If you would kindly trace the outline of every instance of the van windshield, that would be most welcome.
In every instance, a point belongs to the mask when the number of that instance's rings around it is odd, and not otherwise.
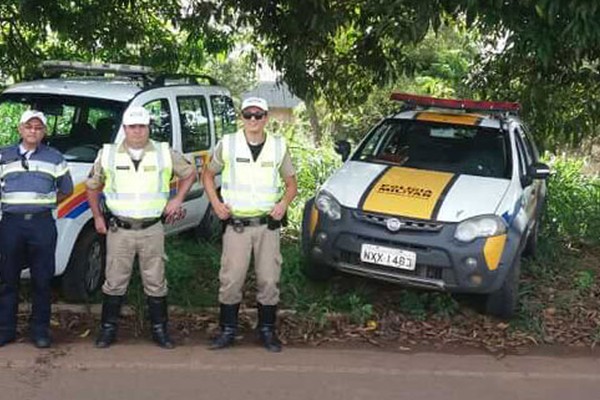
[[[103,144],[112,142],[118,130],[126,103],[114,101],[84,97],[27,93],[12,93],[0,95],[0,139],[2,143],[14,143],[18,141],[18,133],[17,128],[20,116],[26,110],[31,108],[43,111],[47,118],[47,125],[46,143],[63,153],[67,161],[86,162],[93,162],[99,150]]]
[[[507,134],[504,130],[468,125],[454,125],[450,124],[408,120],[388,119],[372,131],[353,156],[353,160],[399,165],[412,168],[498,178],[511,178],[511,169],[510,149]]]

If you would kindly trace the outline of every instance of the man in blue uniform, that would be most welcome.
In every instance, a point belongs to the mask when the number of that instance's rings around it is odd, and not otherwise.
[[[73,192],[73,185],[66,161],[59,152],[41,143],[46,133],[46,119],[42,111],[28,110],[22,114],[18,129],[21,139],[18,144],[0,149],[0,203],[2,215],[0,227],[0,346],[14,341],[16,336],[19,279],[23,265],[29,266],[31,274],[32,300],[32,314],[30,320],[30,337],[37,348],[49,348],[51,343],[49,331],[51,304],[50,282],[55,272],[55,256],[57,233],[54,217],[52,211],[60,200]]]

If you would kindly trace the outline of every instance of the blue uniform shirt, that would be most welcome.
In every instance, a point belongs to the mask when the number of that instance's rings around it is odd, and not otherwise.
[[[14,213],[35,213],[56,208],[56,200],[51,201],[59,191],[62,195],[70,195],[73,190],[73,183],[65,160],[61,153],[41,143],[27,158],[21,151],[18,144],[0,149],[0,183],[1,187],[0,196],[1,208],[3,212]]]

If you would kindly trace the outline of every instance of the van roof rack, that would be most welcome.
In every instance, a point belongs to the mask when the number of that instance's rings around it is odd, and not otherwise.
[[[391,100],[402,101],[409,108],[415,109],[418,106],[426,108],[432,107],[468,111],[499,112],[518,113],[521,109],[521,105],[517,102],[482,101],[462,99],[445,99],[428,96],[417,95],[397,92],[393,92],[390,97]]]

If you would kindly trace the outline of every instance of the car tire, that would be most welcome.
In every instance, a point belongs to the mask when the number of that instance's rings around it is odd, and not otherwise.
[[[538,246],[540,226],[540,221],[537,221],[533,229],[528,238],[523,251],[523,256],[529,258],[535,258]]]
[[[520,264],[521,262],[520,255],[517,255],[501,287],[496,291],[487,295],[485,303],[485,313],[503,319],[509,319],[513,317],[518,304],[519,290]]]
[[[316,281],[326,281],[332,278],[334,274],[334,269],[326,264],[316,260],[311,254],[311,241],[309,229],[310,212],[313,204],[314,199],[311,199],[306,202],[303,214],[302,229],[302,252],[303,256],[302,261],[302,271],[309,280]]]
[[[196,234],[199,239],[212,243],[217,243],[221,240],[222,236],[222,221],[218,217],[214,211],[210,203],[200,223],[196,228]]]
[[[106,263],[106,243],[105,236],[98,234],[91,226],[87,226],[81,233],[76,243],[65,272],[62,278],[62,291],[66,300],[74,302],[87,302],[103,283]]]

